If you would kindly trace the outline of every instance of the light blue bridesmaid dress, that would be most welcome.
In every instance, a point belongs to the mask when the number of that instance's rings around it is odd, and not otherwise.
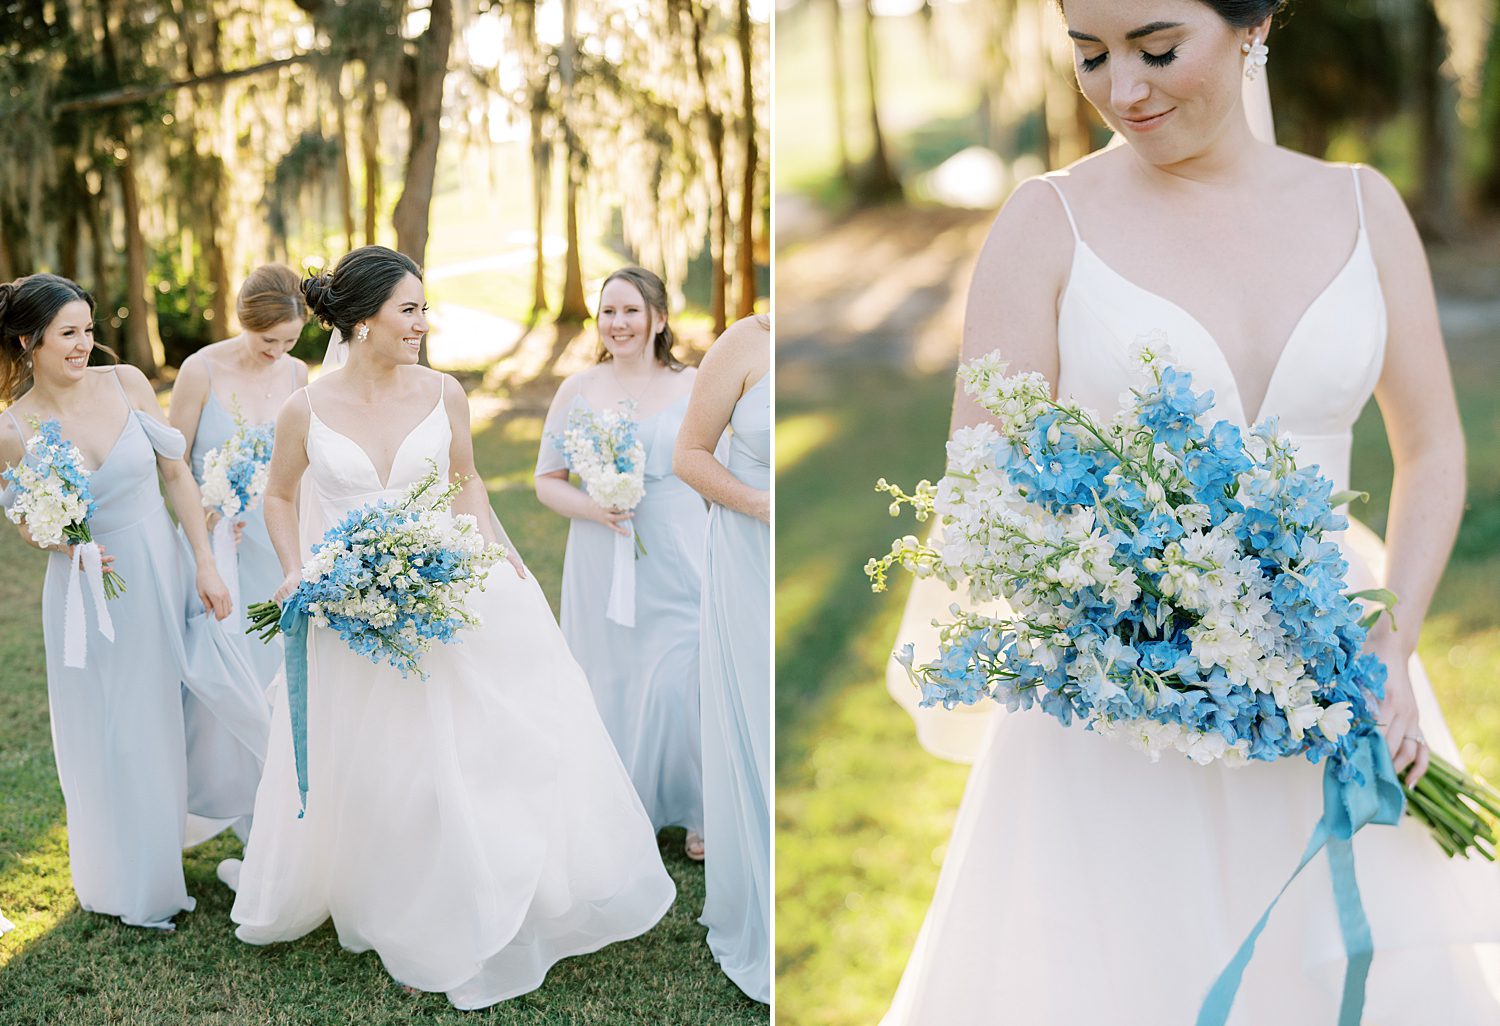
[[[71,876],[83,909],[117,917],[129,925],[171,929],[171,917],[196,905],[185,889],[181,855],[189,812],[215,819],[238,818],[253,811],[255,779],[227,786],[216,766],[190,765],[186,737],[189,728],[232,738],[234,744],[263,759],[269,716],[237,644],[204,612],[196,594],[191,552],[185,553],[159,488],[156,455],[181,459],[186,443],[181,433],[132,407],[119,437],[89,483],[97,505],[90,522],[94,539],[109,553],[128,590],[108,603],[115,641],[98,633],[96,611],[85,587],[86,667],[64,666],[63,629],[69,558],[50,553],[43,591],[43,628],[54,751],[66,809]],[[208,798],[189,800],[189,776],[203,778]],[[121,404],[130,408],[121,386]]]
[[[706,901],[700,922],[708,927],[708,944],[725,974],[752,999],[770,1002],[770,632],[770,527],[752,517],[715,505],[709,515],[702,616],[701,683],[706,862]],[[741,396],[732,413],[728,468],[740,482],[757,489],[770,489],[771,426],[769,372]]]
[[[687,405],[687,397],[639,421],[639,437],[645,450],[645,494],[631,521],[646,551],[634,564],[634,627],[623,626],[606,616],[613,576],[616,533],[599,522],[571,519],[564,564],[560,623],[569,648],[585,672],[601,716],[655,829],[675,825],[702,832],[703,800],[698,689],[700,596],[707,507],[700,496],[672,473],[672,453]],[[566,424],[549,424],[541,445],[536,470],[539,475],[565,468],[564,455],[550,436]],[[573,405],[589,405],[580,395]]]
[[[235,599],[239,610],[247,609],[250,605],[269,600],[281,583],[284,577],[265,525],[263,505],[258,505],[252,510],[237,517],[245,526],[237,548],[239,592]],[[194,478],[202,485],[205,458],[211,452],[224,444],[236,431],[234,419],[215,394],[210,376],[208,395],[202,408],[191,452],[191,465]],[[266,688],[282,666],[283,644],[279,636],[264,644],[257,639],[247,637],[247,654],[261,686]],[[289,361],[295,386],[295,363]]]

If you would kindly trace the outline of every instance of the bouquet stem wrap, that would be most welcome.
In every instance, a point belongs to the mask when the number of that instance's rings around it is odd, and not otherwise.
[[[1323,848],[1328,850],[1334,895],[1348,963],[1337,1026],[1359,1026],[1362,1017],[1366,983],[1373,952],[1370,926],[1362,904],[1354,864],[1352,836],[1366,824],[1398,825],[1405,808],[1405,799],[1383,739],[1377,735],[1362,735],[1351,757],[1365,779],[1341,782],[1330,764],[1324,775],[1324,812],[1299,863],[1214,984],[1197,1017],[1197,1026],[1224,1026],[1257,941],[1278,901],[1292,882]]]
[[[235,521],[228,517],[221,517],[212,531],[211,542],[213,557],[221,578],[233,601],[232,626],[242,632],[244,628],[244,612],[239,597],[239,586],[237,548],[235,540]]]
[[[626,628],[633,628],[635,624],[635,605],[636,579],[635,568],[637,539],[633,525],[627,521],[624,525],[629,533],[613,535],[613,568],[606,614],[608,619]]]
[[[96,542],[74,544],[67,585],[64,620],[64,665],[71,668],[85,668],[87,657],[87,628],[83,594],[83,579],[87,580],[96,613],[98,630],[108,641],[113,642],[115,637],[112,621],[107,606],[100,549]]]

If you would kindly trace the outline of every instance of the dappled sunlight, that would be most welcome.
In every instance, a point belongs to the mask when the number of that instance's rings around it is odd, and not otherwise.
[[[784,417],[777,421],[775,439],[775,459],[777,472],[782,473],[796,466],[811,453],[833,439],[839,430],[839,424],[835,418],[825,413],[817,413]]]
[[[0,871],[0,909],[15,925],[15,930],[0,938],[0,971],[13,958],[25,951],[28,946],[54,929],[64,916],[78,909],[68,869],[67,833],[65,823],[59,822],[36,838],[29,850],[13,854]]]

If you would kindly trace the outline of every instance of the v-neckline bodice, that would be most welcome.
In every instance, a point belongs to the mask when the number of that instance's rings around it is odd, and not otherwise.
[[[1080,257],[1090,258],[1104,272],[1128,288],[1173,310],[1198,331],[1232,387],[1234,399],[1245,425],[1255,425],[1264,415],[1280,374],[1312,314],[1334,291],[1355,266],[1359,257],[1368,254],[1368,235],[1361,223],[1352,250],[1339,269],[1325,285],[1305,306],[1277,354],[1253,417],[1245,401],[1244,389],[1216,336],[1193,314],[1181,304],[1130,279],[1107,262],[1081,238],[1075,240],[1074,260],[1063,295],[1074,287],[1077,276],[1077,263]]]
[[[373,458],[361,444],[346,434],[334,428],[321,418],[309,403],[309,414],[321,427],[349,444],[363,456],[366,464],[373,474],[381,492],[391,490],[391,482],[404,451],[411,440],[443,407],[444,396],[440,393],[436,403],[430,411],[407,431],[398,445],[391,459],[391,464],[383,478]]]

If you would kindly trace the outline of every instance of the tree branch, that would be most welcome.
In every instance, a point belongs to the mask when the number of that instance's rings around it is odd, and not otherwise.
[[[133,86],[91,95],[67,98],[56,103],[52,108],[54,113],[59,114],[106,109],[139,102],[181,89],[224,82],[277,70],[311,61],[327,55],[319,50],[236,70],[221,71],[170,82]]]

